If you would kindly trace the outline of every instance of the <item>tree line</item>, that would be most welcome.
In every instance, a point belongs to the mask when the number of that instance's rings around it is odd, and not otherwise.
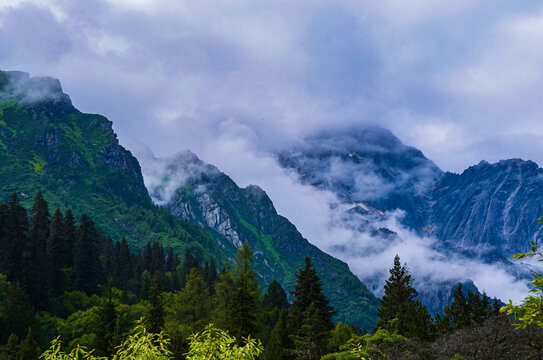
[[[150,334],[167,333],[169,355],[175,359],[191,358],[198,339],[205,334],[227,331],[235,347],[247,346],[246,338],[258,339],[263,349],[259,358],[269,360],[324,359],[448,359],[452,358],[495,359],[510,357],[519,358],[541,358],[543,346],[540,330],[529,326],[520,331],[513,331],[510,318],[499,312],[500,302],[471,290],[464,291],[461,284],[454,290],[452,303],[443,309],[443,314],[433,317],[421,303],[406,265],[396,256],[385,285],[376,328],[370,333],[350,325],[334,322],[335,313],[323,291],[322,281],[308,257],[295,275],[295,284],[288,292],[274,279],[263,292],[253,265],[253,253],[248,244],[242,246],[231,263],[219,264],[203,260],[197,251],[186,250],[181,260],[172,248],[164,248],[159,242],[148,243],[141,252],[131,251],[126,240],[114,241],[103,233],[89,217],[83,214],[77,222],[71,210],[55,210],[52,216],[42,193],[37,193],[29,216],[15,193],[7,203],[0,204],[0,313],[0,359],[37,359],[52,339],[59,338],[67,352],[82,346],[92,349],[95,356],[112,356],[129,339],[135,321],[143,317],[142,325]]]

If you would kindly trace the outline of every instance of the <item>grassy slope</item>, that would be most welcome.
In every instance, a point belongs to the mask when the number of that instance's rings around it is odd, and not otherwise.
[[[176,219],[165,210],[153,204],[145,188],[137,160],[125,149],[119,146],[109,120],[99,115],[83,114],[74,108],[67,97],[27,103],[22,100],[22,95],[10,96],[4,88],[6,73],[0,72],[0,199],[6,201],[13,191],[19,193],[21,202],[29,208],[36,192],[41,189],[52,210],[55,206],[64,209],[71,208],[77,217],[87,212],[104,231],[115,239],[126,237],[132,249],[141,249],[147,241],[158,241],[174,247],[181,252],[186,247],[197,248],[210,259],[221,261],[223,257],[215,242],[198,226]]]
[[[255,187],[240,189],[227,175],[222,174],[204,180],[206,191],[227,215],[233,227],[242,241],[247,241],[255,251],[255,264],[263,283],[268,284],[275,278],[287,289],[292,289],[298,268],[303,266],[305,255],[310,256],[324,284],[324,291],[338,311],[336,320],[357,325],[368,330],[374,327],[376,321],[378,301],[375,297],[355,275],[350,272],[347,264],[323,252],[308,242],[287,219],[277,214],[270,199],[263,191]],[[190,203],[193,209],[198,209],[198,197],[203,194],[194,190],[201,184],[193,184],[193,187],[185,185],[178,193],[184,203]],[[223,249],[230,258],[236,250],[225,238],[220,240],[225,245]],[[197,214],[193,220],[206,224],[201,214]],[[210,228],[206,230],[213,236],[222,238]]]

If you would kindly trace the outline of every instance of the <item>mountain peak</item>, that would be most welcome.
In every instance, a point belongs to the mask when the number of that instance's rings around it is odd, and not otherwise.
[[[61,84],[59,80],[51,77],[30,77],[29,73],[17,71],[0,71],[0,89],[1,96],[0,100],[7,101],[13,101],[25,104],[30,104],[45,101],[52,101],[55,103],[63,103],[70,106],[72,105],[69,96],[63,92]]]

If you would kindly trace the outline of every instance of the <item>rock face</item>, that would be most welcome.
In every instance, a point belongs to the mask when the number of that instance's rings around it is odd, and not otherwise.
[[[266,285],[275,279],[287,289],[292,289],[298,268],[303,266],[305,256],[310,256],[324,284],[324,290],[333,305],[338,311],[337,320],[354,324],[369,330],[375,325],[378,300],[350,270],[346,264],[328,255],[309,243],[287,219],[277,214],[272,202],[265,192],[257,186],[252,185],[241,189],[226,175],[213,166],[204,163],[188,151],[178,155],[175,159],[163,164],[164,176],[159,185],[149,187],[155,202],[163,204],[172,214],[185,220],[196,222],[206,229],[216,240],[227,255],[232,258],[236,251],[244,242],[248,242],[254,252],[255,264],[262,283]],[[176,188],[173,194],[165,190]]]
[[[524,277],[528,273],[524,267],[510,263],[508,259],[513,253],[527,251],[531,241],[540,237],[542,228],[535,225],[536,217],[543,215],[543,170],[533,162],[518,159],[504,160],[492,165],[484,161],[466,170],[461,174],[444,173],[418,150],[403,144],[390,131],[375,127],[327,133],[311,137],[278,153],[277,158],[281,165],[297,174],[301,182],[333,192],[343,204],[345,225],[351,228],[357,227],[361,234],[372,237],[375,245],[371,251],[384,251],[394,237],[384,237],[380,217],[385,218],[397,209],[403,211],[402,225],[422,238],[429,237],[436,239],[432,249],[448,256],[461,256],[465,259],[473,259],[488,264],[499,264],[516,277]],[[443,292],[451,290],[451,280],[440,285],[421,279],[418,285],[430,308],[438,310],[444,297]],[[460,277],[456,280],[469,283],[469,279]],[[372,279],[364,278],[373,289]],[[338,249],[343,252],[349,249]]]
[[[431,201],[428,211],[427,224],[432,230],[428,233],[442,239],[444,247],[460,252],[473,252],[472,256],[482,257],[489,261],[508,257],[515,253],[529,250],[529,241],[539,239],[542,228],[535,225],[535,219],[543,213],[543,204],[541,200],[543,193],[543,171],[535,162],[512,159],[492,164],[484,161],[467,169],[461,174],[446,173],[436,185],[431,194]]]
[[[426,197],[429,190],[442,175],[442,171],[417,149],[405,145],[388,130],[378,127],[367,127],[359,129],[350,129],[346,131],[334,131],[309,138],[278,154],[279,163],[284,167],[295,171],[304,183],[334,192],[343,203],[355,205],[361,202],[377,210],[386,211],[401,209],[406,212],[405,224],[415,229],[421,229],[425,223],[424,210],[426,206]]]

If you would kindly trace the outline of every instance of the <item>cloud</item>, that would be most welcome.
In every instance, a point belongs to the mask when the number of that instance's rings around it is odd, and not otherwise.
[[[326,249],[333,245],[361,241],[353,231],[339,226],[329,228],[330,204],[335,202],[333,195],[303,185],[276,164],[272,152],[307,135],[340,127],[370,123],[383,125],[419,149],[443,169],[458,172],[482,159],[493,160],[523,156],[542,164],[540,145],[543,138],[541,90],[541,6],[539,2],[481,1],[434,2],[426,0],[409,1],[285,1],[95,0],[68,2],[61,0],[6,0],[0,4],[0,68],[57,77],[79,110],[105,115],[112,120],[121,143],[133,150],[144,144],[160,157],[170,156],[187,147],[234,178],[240,185],[259,184],[268,192],[282,214],[292,220],[311,241]],[[361,186],[378,185],[371,176],[359,179]],[[373,262],[351,263],[361,273]],[[391,255],[378,261],[382,269],[391,265]]]

